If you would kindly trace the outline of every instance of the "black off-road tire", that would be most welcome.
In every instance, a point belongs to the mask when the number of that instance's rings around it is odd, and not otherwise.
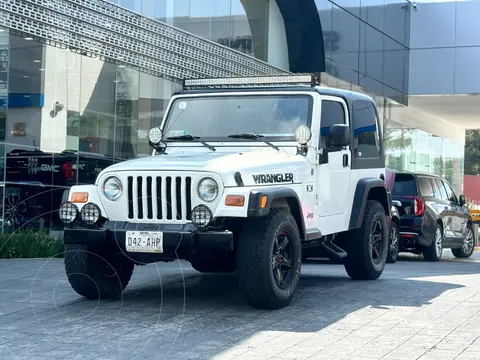
[[[443,238],[444,238],[442,226],[438,223],[437,223],[434,235],[430,246],[423,249],[423,257],[425,261],[432,262],[437,262],[441,260],[442,256],[442,252],[441,250],[439,254],[437,251],[437,231],[441,231],[441,237],[440,241],[443,249]]]
[[[389,233],[389,248],[387,258],[387,263],[395,263],[398,259],[400,250],[399,241],[399,228],[398,224],[394,221],[392,220]],[[397,244],[396,249],[392,249],[392,244],[394,233],[393,234],[394,230],[396,232],[397,240],[396,238]]]
[[[65,244],[65,252],[64,261],[67,277],[72,288],[80,295],[92,299],[104,299],[113,298],[117,296],[125,289],[131,278],[134,268],[134,264],[129,258],[122,254],[114,256],[103,256],[91,251],[86,245],[74,244]]]
[[[475,238],[472,227],[469,224],[468,228],[471,232],[472,240],[472,246],[470,251],[466,252],[463,248],[463,246],[460,248],[455,249],[451,249],[453,255],[457,258],[458,258],[462,259],[471,257],[471,256],[475,250],[475,246],[476,246],[475,242]]]
[[[385,211],[382,205],[377,201],[369,200],[367,202],[361,227],[359,229],[353,230],[346,244],[347,256],[344,261],[346,272],[353,280],[375,280],[382,274],[385,266],[388,250],[388,246],[389,242]],[[378,256],[378,264],[374,261],[370,244],[370,237],[372,230],[372,224],[378,219],[382,227],[381,249]]]
[[[192,268],[202,273],[232,273],[236,271],[236,266],[234,262],[223,261],[217,260],[211,259],[213,260],[196,261],[192,261],[191,264]]]
[[[300,276],[302,259],[301,242],[299,230],[296,222],[289,209],[272,209],[266,217],[253,218],[247,219],[238,240],[237,253],[237,273],[240,290],[249,304],[254,307],[261,309],[278,309],[286,306],[292,301]],[[285,231],[289,237],[291,257],[291,268],[284,284],[280,287],[275,281],[272,268],[272,254],[278,235]]]

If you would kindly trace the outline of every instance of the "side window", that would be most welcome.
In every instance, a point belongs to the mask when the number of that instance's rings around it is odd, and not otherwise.
[[[449,201],[447,193],[445,188],[443,185],[442,181],[438,179],[435,179],[433,180],[436,185],[435,197],[442,200],[447,201]]]
[[[320,141],[319,148],[324,148],[326,145],[326,138],[329,134],[329,130],[332,125],[339,124],[346,124],[345,118],[346,118],[343,104],[340,102],[328,100],[322,100],[321,118]]]
[[[443,181],[443,183],[445,187],[447,195],[447,196],[449,200],[450,201],[454,203],[458,203],[458,200],[453,190],[447,181]]]
[[[434,195],[434,189],[430,178],[424,177],[418,177],[418,181],[420,193],[422,196],[433,197]]]
[[[353,104],[354,143],[355,156],[358,158],[378,158],[380,155],[380,143],[378,121],[374,103],[364,100],[356,100]]]

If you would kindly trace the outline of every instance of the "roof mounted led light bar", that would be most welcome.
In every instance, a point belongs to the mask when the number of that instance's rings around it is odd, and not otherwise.
[[[275,75],[271,76],[239,77],[215,78],[202,78],[184,79],[183,84],[183,89],[208,88],[242,87],[269,86],[284,86],[301,85],[316,86],[320,85],[320,74],[299,74],[297,75]]]

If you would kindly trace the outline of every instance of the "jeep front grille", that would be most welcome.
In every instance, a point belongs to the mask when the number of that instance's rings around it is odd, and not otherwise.
[[[191,220],[191,177],[185,176],[128,176],[128,218],[134,220],[156,220],[177,222],[178,221]]]

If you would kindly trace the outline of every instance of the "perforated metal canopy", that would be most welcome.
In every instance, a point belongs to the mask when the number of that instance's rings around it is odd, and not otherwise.
[[[288,74],[288,72],[237,51],[136,13],[102,0],[0,0],[0,26],[6,27],[22,36],[30,36],[49,45],[68,49],[86,56],[97,57],[109,62],[122,64],[156,76],[170,78],[177,81],[184,78],[250,76]]]

